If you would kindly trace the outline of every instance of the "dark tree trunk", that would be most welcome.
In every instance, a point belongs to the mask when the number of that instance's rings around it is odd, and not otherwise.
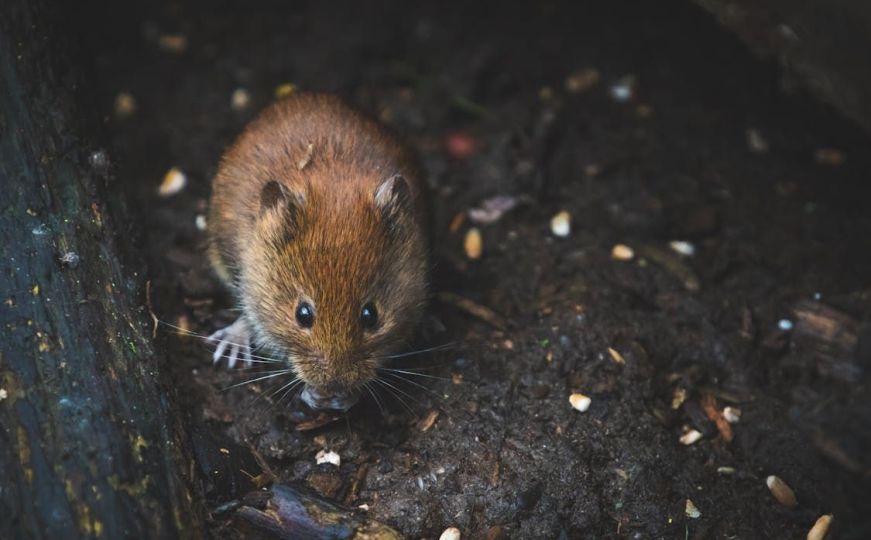
[[[74,53],[75,26],[63,9],[75,8],[75,3],[22,0],[4,0],[0,5],[0,472],[0,538],[108,538],[201,537],[205,515],[190,492],[192,463],[179,412],[174,411],[158,380],[159,366],[152,346],[140,269],[123,255],[130,245],[121,195],[111,184],[106,157],[99,149],[99,114],[88,107],[81,68]]]

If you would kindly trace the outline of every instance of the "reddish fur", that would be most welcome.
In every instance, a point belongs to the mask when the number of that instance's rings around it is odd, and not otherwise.
[[[409,151],[378,125],[330,96],[299,94],[278,101],[260,114],[225,153],[214,181],[210,212],[210,258],[218,274],[235,293],[258,342],[286,355],[306,384],[328,391],[352,391],[374,378],[379,357],[395,352],[409,337],[421,317],[426,294],[427,257],[422,183]],[[374,194],[383,181],[398,173],[408,181],[412,201],[390,221],[376,205]],[[303,201],[298,207],[287,201],[261,212],[261,189],[273,179]],[[380,323],[374,331],[364,331],[359,318],[360,310],[367,301],[375,301]],[[302,299],[314,305],[315,323],[311,329],[300,328],[295,318],[296,307]],[[309,143],[313,145],[311,157],[301,170]]]

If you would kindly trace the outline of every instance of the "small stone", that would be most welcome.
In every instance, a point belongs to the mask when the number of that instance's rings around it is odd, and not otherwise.
[[[679,440],[681,444],[689,446],[695,443],[701,439],[703,435],[697,430],[693,429],[689,429],[681,436]]]
[[[794,324],[791,320],[787,319],[781,319],[778,323],[778,328],[782,331],[787,332],[793,329],[794,325]]]
[[[695,255],[695,246],[691,242],[675,240],[669,243],[670,248],[675,252],[683,256],[689,257]]]
[[[318,465],[328,463],[339,467],[341,460],[339,454],[333,451],[321,450],[316,454],[316,462]]]
[[[590,68],[577,71],[569,75],[565,81],[565,88],[568,93],[573,94],[578,94],[587,91],[598,83],[600,79],[600,74],[598,70]]]
[[[202,214],[198,214],[195,218],[195,224],[196,228],[200,231],[205,231],[207,228],[207,220],[206,216]]]
[[[250,103],[250,95],[248,91],[244,88],[236,88],[231,95],[231,108],[236,111],[240,111],[248,107]]]
[[[781,479],[778,476],[772,475],[766,478],[766,484],[772,494],[779,503],[787,507],[795,507],[798,503],[798,502],[792,489]]]
[[[464,241],[464,249],[467,257],[472,260],[476,260],[480,258],[482,253],[482,237],[479,229],[474,227],[467,231]]]
[[[0,389],[0,401],[4,400],[8,398],[8,391],[5,389]]]
[[[692,519],[697,519],[701,517],[701,513],[695,505],[690,499],[687,499],[685,505],[685,512],[686,516]]]
[[[550,224],[551,231],[555,236],[563,238],[569,236],[571,229],[571,215],[566,211],[561,211],[552,217]]]
[[[633,249],[627,245],[621,244],[617,244],[613,246],[611,254],[614,259],[622,261],[628,261],[633,259],[635,254]]]
[[[570,394],[569,401],[573,408],[581,412],[586,412],[589,408],[591,404],[591,398],[583,394],[577,393]]]
[[[723,409],[723,417],[731,424],[739,423],[741,416],[742,411],[738,408],[728,406]]]
[[[824,540],[827,536],[829,529],[834,518],[832,514],[827,514],[818,518],[814,525],[809,531],[807,535],[807,540]]]
[[[121,119],[129,117],[133,115],[137,108],[137,104],[133,95],[128,92],[121,92],[116,95],[114,106],[115,116]]]
[[[461,540],[461,533],[459,529],[455,527],[451,527],[444,530],[440,536],[438,540]]]
[[[746,139],[748,148],[752,153],[759,154],[763,154],[767,152],[769,148],[767,140],[763,136],[756,128],[748,128],[746,131]]]
[[[163,197],[168,197],[178,193],[186,186],[187,181],[187,177],[181,170],[176,167],[172,167],[165,175],[163,180],[158,190],[158,194]]]

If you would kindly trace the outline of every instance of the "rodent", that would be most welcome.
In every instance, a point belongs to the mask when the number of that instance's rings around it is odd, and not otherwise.
[[[212,187],[208,222],[209,256],[212,267],[236,298],[242,314],[234,324],[210,336],[218,345],[214,355],[215,363],[227,354],[231,368],[240,356],[251,362],[251,346],[263,347],[274,358],[288,362],[305,386],[301,397],[311,408],[349,409],[357,400],[364,386],[374,379],[385,357],[398,351],[412,337],[421,319],[427,299],[429,246],[426,186],[413,153],[383,126],[331,95],[296,93],[271,104],[254,119],[222,156]]]

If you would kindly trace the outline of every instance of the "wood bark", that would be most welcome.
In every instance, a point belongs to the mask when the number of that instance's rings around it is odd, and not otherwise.
[[[0,538],[152,538],[201,537],[204,529],[204,512],[196,505],[187,471],[193,468],[180,417],[159,382],[160,367],[152,345],[143,292],[143,272],[133,257],[121,192],[113,186],[105,151],[101,151],[99,113],[88,104],[81,59],[75,56],[75,31],[68,9],[76,9],[76,3],[23,0],[0,1],[0,471]]]

